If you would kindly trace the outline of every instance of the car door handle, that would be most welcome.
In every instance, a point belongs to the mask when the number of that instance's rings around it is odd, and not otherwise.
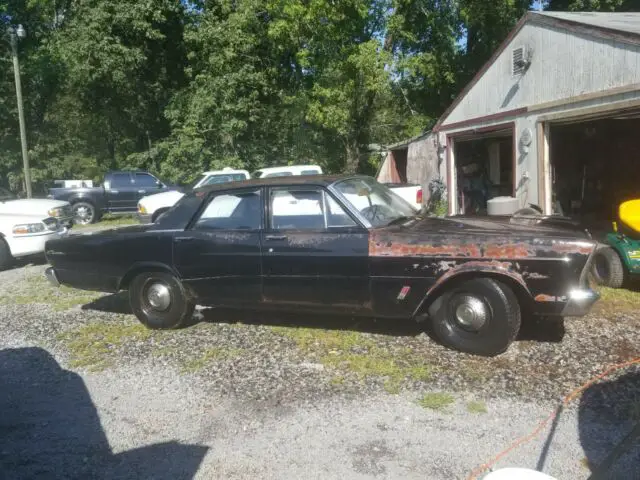
[[[138,190],[138,193],[142,194],[146,193],[146,190]]]
[[[265,238],[265,240],[271,241],[280,240],[286,240],[288,236],[284,235],[266,235]]]
[[[174,239],[178,242],[184,242],[193,241],[194,239],[194,237],[177,237]]]
[[[112,194],[119,194],[119,190],[110,190],[109,192]]]

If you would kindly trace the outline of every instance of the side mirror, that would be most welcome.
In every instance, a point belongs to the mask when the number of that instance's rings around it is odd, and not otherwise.
[[[156,181],[157,188],[162,188],[164,187],[163,183],[158,180],[159,181]]]

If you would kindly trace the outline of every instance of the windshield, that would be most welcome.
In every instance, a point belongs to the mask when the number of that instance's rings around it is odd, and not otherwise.
[[[263,172],[260,170],[253,172],[251,175],[252,178],[260,178],[262,176]]]
[[[0,201],[14,200],[17,197],[8,190],[4,188],[0,187]]]
[[[335,189],[341,193],[371,224],[374,227],[378,227],[388,225],[398,220],[415,216],[418,212],[409,204],[403,199],[394,193],[387,187],[370,178],[351,178],[334,183]]]

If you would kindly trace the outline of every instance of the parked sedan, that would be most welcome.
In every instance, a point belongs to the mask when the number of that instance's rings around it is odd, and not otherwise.
[[[450,347],[475,354],[494,355],[505,351],[518,333],[523,312],[545,316],[578,316],[586,314],[598,297],[587,285],[588,264],[596,245],[585,233],[569,228],[544,226],[544,219],[536,219],[537,226],[522,225],[509,218],[484,219],[457,217],[445,219],[421,216],[407,202],[370,177],[305,176],[258,179],[204,187],[186,195],[153,225],[141,225],[47,242],[46,255],[52,266],[45,272],[50,282],[85,289],[112,292],[128,289],[132,309],[141,322],[151,328],[178,328],[190,321],[195,305],[270,308],[332,313],[344,313],[430,322],[440,341]]]
[[[73,224],[73,212],[69,202],[50,199],[20,199],[15,195],[4,188],[0,187],[0,214],[31,215],[38,215],[55,218],[62,225],[70,229]]]
[[[65,237],[68,229],[60,225],[56,219],[40,215],[24,215],[0,213],[0,270],[8,267],[14,259],[34,255],[43,255],[45,248],[46,240]]]

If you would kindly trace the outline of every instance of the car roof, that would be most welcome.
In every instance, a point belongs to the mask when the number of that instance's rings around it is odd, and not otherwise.
[[[250,173],[246,170],[242,169],[221,169],[223,170],[206,171],[201,174],[205,175],[224,174],[245,173],[248,174]]]
[[[321,167],[317,165],[287,165],[283,166],[269,167],[262,168],[255,170],[265,173],[269,173],[281,171],[289,171],[312,170],[321,170]]]
[[[334,183],[339,180],[351,178],[373,178],[363,175],[309,175],[295,176],[273,177],[252,179],[234,182],[208,185],[194,189],[197,192],[207,192],[221,190],[228,190],[239,189],[249,187],[300,185],[327,186]]]

